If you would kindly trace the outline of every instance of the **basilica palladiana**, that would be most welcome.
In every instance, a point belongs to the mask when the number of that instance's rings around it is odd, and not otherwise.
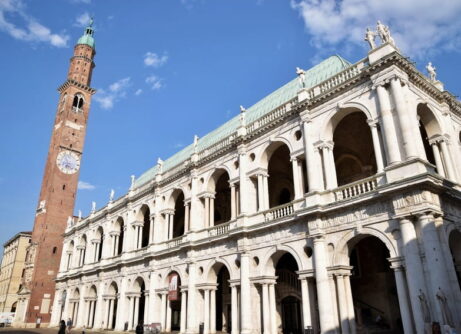
[[[399,50],[385,28],[378,46],[370,39],[370,52],[355,64],[335,55],[306,70],[298,68],[292,80],[251,106],[241,106],[239,115],[201,138],[195,137],[191,144],[132,180],[130,190],[118,200],[111,197],[107,205],[84,218],[70,220],[64,235],[64,245],[52,309],[51,325],[57,325],[60,320],[72,318],[74,326],[97,329],[132,330],[140,323],[167,332],[214,334],[218,332],[257,334],[336,333],[431,333],[433,326],[461,333],[461,103],[443,87],[430,63],[427,68],[429,75],[421,73]]]

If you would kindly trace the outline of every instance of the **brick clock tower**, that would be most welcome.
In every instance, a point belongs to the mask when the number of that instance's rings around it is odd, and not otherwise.
[[[90,106],[91,98],[96,91],[90,87],[92,74],[95,65],[93,61],[95,53],[94,31],[91,22],[75,46],[73,56],[70,60],[70,64],[67,79],[58,89],[60,96],[50,143],[33,230],[31,243],[26,260],[26,269],[23,279],[23,288],[20,292],[20,299],[24,305],[17,305],[22,309],[15,320],[23,323],[28,327],[40,323],[42,327],[50,322],[51,313],[55,290],[55,278],[59,269],[63,243],[63,237],[69,217],[73,217],[74,208],[85,136]]]

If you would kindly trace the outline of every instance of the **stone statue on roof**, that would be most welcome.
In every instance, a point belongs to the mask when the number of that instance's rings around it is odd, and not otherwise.
[[[73,220],[71,216],[68,216],[67,223],[67,227],[71,227],[72,225]]]
[[[367,30],[365,34],[365,38],[364,40],[368,42],[372,51],[374,49],[376,48],[375,40],[377,33],[369,28],[367,26]]]
[[[80,210],[78,210],[78,220],[80,221],[82,218],[82,211]]]
[[[436,72],[436,68],[431,64],[433,63],[429,62],[426,67],[426,69],[429,75],[430,80],[434,82],[435,80],[436,82],[436,77],[437,73]]]
[[[94,201],[92,201],[92,207],[91,212],[92,214],[95,213],[96,209],[96,202]]]
[[[130,177],[131,179],[130,190],[133,190],[134,188],[135,179],[135,175],[131,175]]]
[[[296,67],[296,74],[298,75],[298,79],[300,87],[304,88],[305,86],[305,75],[306,71],[298,67]]]
[[[199,137],[196,135],[194,135],[194,140],[193,142],[194,148],[195,153],[198,147],[198,143]]]
[[[239,120],[240,118],[240,124],[241,126],[245,126],[246,122],[245,117],[245,115],[247,111],[241,104],[240,106],[240,115]]]
[[[115,193],[114,189],[111,189],[110,194],[109,202],[113,202]]]

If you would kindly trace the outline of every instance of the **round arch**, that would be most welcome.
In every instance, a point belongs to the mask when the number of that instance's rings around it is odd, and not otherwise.
[[[150,213],[150,209],[149,205],[145,204],[142,204],[140,208],[138,210],[136,214],[136,220],[139,221],[143,221],[144,219],[145,214],[148,210]]]
[[[116,281],[112,281],[109,285],[108,291],[108,295],[115,296],[118,292],[119,291],[117,282]]]
[[[277,263],[282,256],[287,253],[291,255],[295,260],[298,266],[298,270],[303,270],[303,267],[301,258],[297,251],[292,246],[288,245],[284,245],[280,246],[275,246],[270,248],[264,255],[260,262],[261,266],[260,270],[262,275],[272,276],[275,275],[275,270]]]
[[[373,116],[371,112],[367,107],[360,103],[356,102],[349,102],[341,105],[341,107],[335,109],[330,112],[326,117],[324,124],[321,128],[324,129],[318,135],[322,137],[318,140],[326,140],[330,141],[333,140],[333,134],[337,126],[341,121],[343,119],[350,114],[357,112],[360,112],[364,114],[367,120],[372,120]]]
[[[204,271],[207,275],[204,275],[205,283],[212,283],[216,282],[219,271],[224,267],[226,268],[229,273],[231,278],[235,277],[234,276],[232,271],[232,267],[229,262],[225,259],[221,258],[219,258],[214,261],[209,263],[206,270]]]
[[[74,289],[72,293],[72,299],[73,297],[75,299],[80,298],[80,291],[78,287],[74,288]]]
[[[95,285],[91,285],[88,291],[87,296],[87,297],[96,298],[97,298],[98,294],[97,289]]]
[[[332,265],[348,265],[349,257],[349,249],[351,248],[361,240],[369,236],[373,236],[379,239],[385,245],[389,252],[391,258],[399,256],[397,249],[393,243],[386,234],[376,229],[370,228],[363,228],[361,233],[357,234],[353,231],[349,231],[341,237],[341,239],[337,242],[334,250],[333,255]]]
[[[227,174],[230,179],[230,171],[227,166],[220,166],[215,169],[209,176],[205,183],[207,185],[206,190],[209,191],[215,191],[216,185],[219,179],[223,174],[227,173]]]
[[[178,188],[174,188],[169,196],[167,201],[166,202],[166,208],[169,209],[174,209],[176,204],[177,199],[179,198],[181,194],[185,197],[185,192],[183,188],[177,187]]]
[[[283,145],[287,146],[290,156],[293,150],[290,141],[283,137],[277,137],[276,139],[272,140],[264,147],[263,147],[261,151],[262,151],[261,155],[259,159],[259,167],[264,168],[268,168],[269,161],[272,156],[273,153]]]
[[[133,281],[132,286],[132,291],[135,292],[141,292],[141,289],[142,285],[146,286],[146,282],[143,276],[137,276],[135,280]]]
[[[171,267],[167,269],[162,276],[163,282],[166,287],[168,287],[169,283],[169,277],[172,273],[176,273],[179,277],[180,282],[183,284],[184,284],[183,278],[184,280],[185,274],[177,267]]]
[[[443,133],[441,125],[442,123],[438,116],[431,108],[427,102],[421,102],[417,104],[417,115],[420,121],[425,128],[427,134],[430,138],[437,135],[442,135]]]

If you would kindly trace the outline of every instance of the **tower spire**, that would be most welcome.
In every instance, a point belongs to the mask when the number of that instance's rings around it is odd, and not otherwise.
[[[93,16],[88,23],[87,27],[85,29],[84,33],[79,39],[76,44],[81,44],[90,46],[91,48],[95,49],[94,30],[93,25],[94,21]]]

